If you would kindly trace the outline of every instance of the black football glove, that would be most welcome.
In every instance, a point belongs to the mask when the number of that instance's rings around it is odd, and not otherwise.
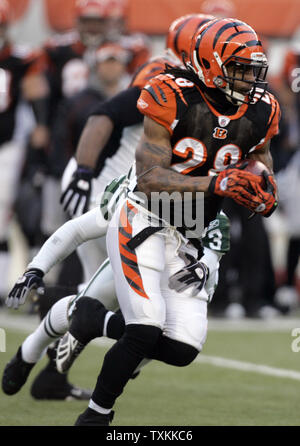
[[[169,278],[169,285],[170,289],[173,289],[180,293],[193,286],[192,296],[196,296],[202,289],[204,287],[209,276],[209,272],[208,268],[203,262],[197,261],[194,257],[187,253],[181,256],[184,257],[187,265],[180,270],[174,274]]]
[[[82,215],[84,213],[88,210],[92,186],[92,181],[94,173],[93,169],[88,167],[82,166],[79,165],[76,171],[74,172],[70,183],[66,189],[62,194],[60,199],[60,203],[62,204],[64,211],[69,213],[71,217]]]
[[[44,284],[43,279],[44,274],[41,270],[32,268],[25,272],[23,276],[19,278],[10,292],[6,300],[6,304],[8,307],[12,307],[17,310],[19,306],[24,304],[26,299],[30,293],[32,289],[44,288]]]

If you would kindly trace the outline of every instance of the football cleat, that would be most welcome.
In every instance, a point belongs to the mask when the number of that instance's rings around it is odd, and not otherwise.
[[[85,401],[90,399],[92,394],[92,390],[82,389],[77,387],[71,384],[67,381],[67,376],[60,374],[55,370],[43,369],[34,381],[31,388],[31,395],[34,399],[41,400],[66,400],[64,401],[78,400]]]
[[[75,360],[82,351],[85,348],[86,344],[81,343],[77,340],[76,340],[74,336],[68,332],[61,338],[57,348],[56,364],[57,370],[61,373],[66,373],[70,368]]]
[[[113,419],[114,415],[114,411],[112,411],[108,414],[102,414],[95,411],[89,408],[87,408],[77,419],[75,425],[76,426],[109,426],[109,425]]]
[[[16,354],[6,366],[3,373],[2,382],[2,389],[5,394],[9,395],[13,395],[17,393],[22,387],[25,383],[35,363],[29,363],[25,362],[22,358],[21,345]]]

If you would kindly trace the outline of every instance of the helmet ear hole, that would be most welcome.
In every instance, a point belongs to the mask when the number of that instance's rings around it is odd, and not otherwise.
[[[208,60],[204,58],[202,58],[202,62],[205,68],[208,69],[210,68],[210,64]]]

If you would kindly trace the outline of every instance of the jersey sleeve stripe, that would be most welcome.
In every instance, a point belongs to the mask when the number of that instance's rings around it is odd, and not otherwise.
[[[272,108],[269,119],[267,125],[268,128],[271,124],[273,120],[275,115],[276,115],[277,105],[276,101],[270,96],[272,107]]]
[[[167,99],[165,94],[164,92],[159,85],[157,87],[164,102],[167,103]]]
[[[179,86],[173,81],[169,82],[163,81],[163,83],[167,85],[175,94],[179,95],[180,98],[185,105],[188,106],[188,105]]]
[[[148,86],[144,87],[144,90],[147,90],[149,94],[150,94],[157,104],[161,106],[162,105],[154,89],[151,85],[146,85]]]

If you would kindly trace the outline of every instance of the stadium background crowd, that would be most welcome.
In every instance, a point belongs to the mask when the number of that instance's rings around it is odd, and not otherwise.
[[[0,200],[1,212],[5,213],[5,222],[0,239],[0,294],[2,299],[43,242],[66,218],[59,203],[61,175],[70,157],[75,151],[79,137],[92,107],[128,86],[134,69],[153,55],[161,54],[165,45],[165,34],[171,21],[184,14],[200,12],[227,17],[237,17],[253,25],[260,35],[269,58],[269,87],[279,100],[282,110],[281,130],[271,146],[279,189],[280,209],[268,220],[257,217],[248,221],[248,212],[229,202],[225,206],[231,221],[231,251],[224,259],[221,269],[219,286],[211,306],[212,314],[234,318],[246,316],[267,318],[289,313],[299,308],[300,285],[298,263],[300,252],[300,94],[295,90],[300,89],[300,15],[296,1],[273,0],[271,11],[269,1],[250,1],[241,0],[169,1],[128,0],[127,4],[121,0],[110,0],[112,11],[109,33],[109,43],[101,43],[94,56],[77,45],[75,55],[65,55],[60,59],[62,74],[62,88],[56,86],[50,59],[54,50],[76,41],[73,31],[75,24],[75,0],[64,1],[48,0],[7,0],[10,7],[9,33],[11,41],[19,45],[32,47],[36,54],[37,75],[33,78],[37,83],[24,82],[23,89],[36,104],[37,123],[26,101],[20,102],[19,113],[22,131],[17,156],[12,164],[1,164],[0,187],[1,195],[6,193],[9,186],[10,203]],[[47,277],[48,284],[58,281],[66,285],[78,285],[71,280],[81,274],[78,258],[72,257],[60,270]],[[50,84],[51,114],[45,119],[41,108],[46,90]],[[127,39],[119,39],[120,29],[127,25]],[[43,84],[44,77],[49,80],[49,73],[53,83]],[[8,186],[8,175],[13,177]]]

